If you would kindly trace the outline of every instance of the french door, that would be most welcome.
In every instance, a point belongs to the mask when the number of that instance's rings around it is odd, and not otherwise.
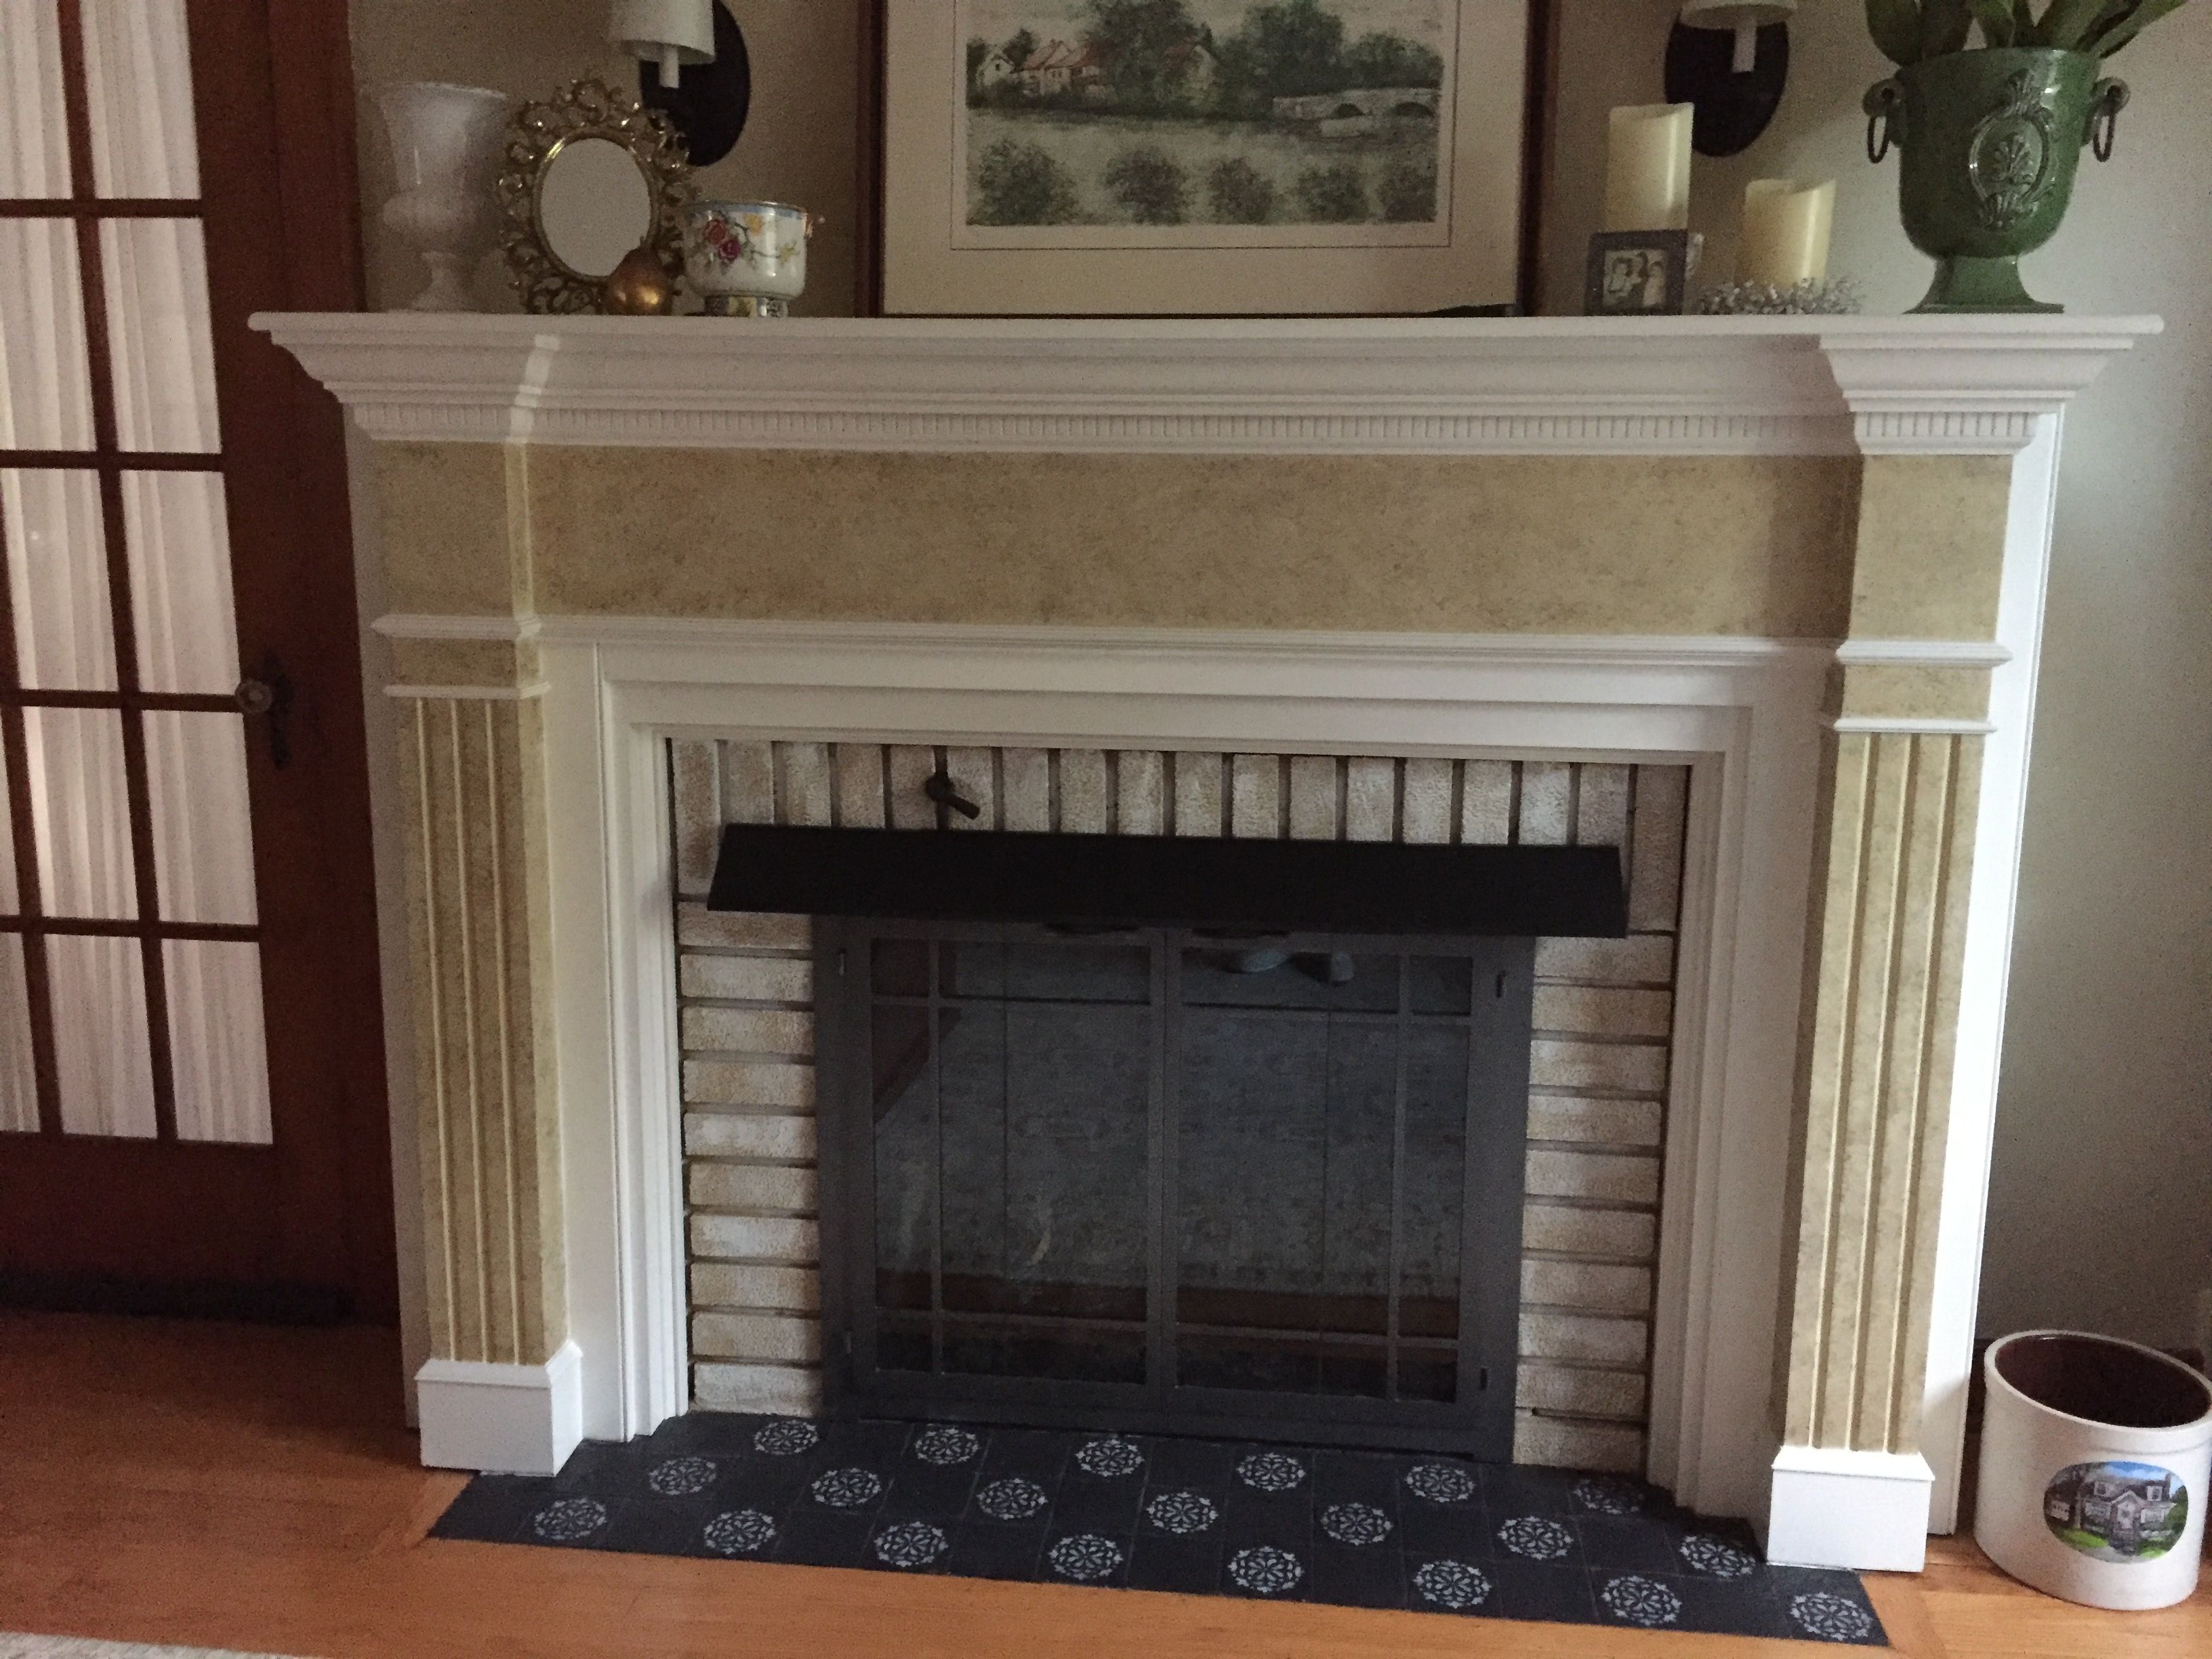
[[[281,0],[0,0],[0,1298],[256,1301],[379,1314],[392,1304],[389,1185],[357,658],[340,433],[335,412],[246,320],[257,309],[350,307],[357,293],[342,8]]]

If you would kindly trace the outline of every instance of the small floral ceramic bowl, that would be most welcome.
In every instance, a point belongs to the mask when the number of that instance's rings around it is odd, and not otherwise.
[[[687,214],[685,275],[690,287],[701,296],[708,314],[778,318],[787,313],[788,302],[805,291],[807,244],[819,220],[804,209],[780,203],[702,200],[691,204]]]

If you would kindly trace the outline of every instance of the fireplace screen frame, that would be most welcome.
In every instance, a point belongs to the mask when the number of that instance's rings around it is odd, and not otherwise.
[[[954,923],[817,916],[815,925],[825,1407],[833,1416],[887,1415],[1253,1437],[1451,1451],[1510,1462],[1514,1434],[1535,939],[1499,935],[1283,933],[1261,942],[1292,954],[1463,957],[1471,962],[1464,1188],[1462,1195],[1456,1385],[1451,1402],[1198,1386],[1176,1381],[1179,1105],[1176,1078],[1183,951],[1223,950],[1223,937],[1183,927],[1138,927],[1083,932],[1082,943],[1141,944],[1150,953],[1151,1052],[1146,1105],[1145,1381],[1131,1383],[886,1369],[878,1364],[874,1088],[870,1048],[874,995],[866,965],[878,940],[928,941],[931,1056],[937,1054],[939,942],[1068,943],[1067,931],[1022,923]],[[1406,1155],[1406,1022],[1413,1017],[1401,981],[1393,1130],[1393,1210],[1401,1203]],[[932,1322],[944,1317],[942,1259],[933,1263]],[[1389,1328],[1395,1338],[1399,1291],[1395,1225]],[[930,1200],[933,1228],[943,1217],[941,1158]]]

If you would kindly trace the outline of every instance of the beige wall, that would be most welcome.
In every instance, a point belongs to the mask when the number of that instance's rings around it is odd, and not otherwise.
[[[1989,1332],[2037,1322],[2080,1323],[2165,1342],[2184,1339],[2193,1289],[2212,1280],[2212,1073],[2204,1061],[2212,1016],[2212,232],[2201,161],[2212,143],[2212,10],[2193,6],[2165,22],[2118,62],[2136,91],[2112,167],[2087,167],[2068,227],[2027,268],[2032,288],[2085,312],[2161,312],[2169,331],[2110,369],[2069,416],[1996,1159],[1982,1325]],[[1808,0],[1795,26],[1796,73],[1775,128],[1743,158],[1700,162],[1692,211],[1717,271],[1729,268],[1742,181],[1781,173],[1839,179],[1835,267],[1861,278],[1871,311],[1896,313],[1918,299],[1928,270],[1897,227],[1894,167],[1864,163],[1859,96],[1885,70],[1850,0]],[[737,9],[752,45],[757,100],[751,126],[732,156],[704,176],[706,188],[793,198],[828,213],[806,310],[833,314],[849,304],[858,6],[848,0],[741,0]],[[603,0],[353,0],[356,77],[365,94],[396,78],[454,78],[536,94],[605,61]],[[1574,310],[1602,177],[1605,108],[1660,97],[1659,63],[1674,0],[1565,0],[1557,176],[1547,216],[1546,293],[1552,310]],[[390,185],[384,140],[365,99],[362,144],[375,298],[410,279],[372,221]],[[2100,1219],[2087,1247],[2077,1216]]]

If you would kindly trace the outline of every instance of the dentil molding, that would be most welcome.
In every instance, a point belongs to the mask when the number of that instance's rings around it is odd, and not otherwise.
[[[793,319],[764,325],[703,318],[577,318],[403,313],[265,313],[252,319],[343,402],[364,432],[382,440],[837,450],[1336,454],[2011,454],[2121,350],[2160,328],[2159,319],[2020,317],[1194,320]]]

